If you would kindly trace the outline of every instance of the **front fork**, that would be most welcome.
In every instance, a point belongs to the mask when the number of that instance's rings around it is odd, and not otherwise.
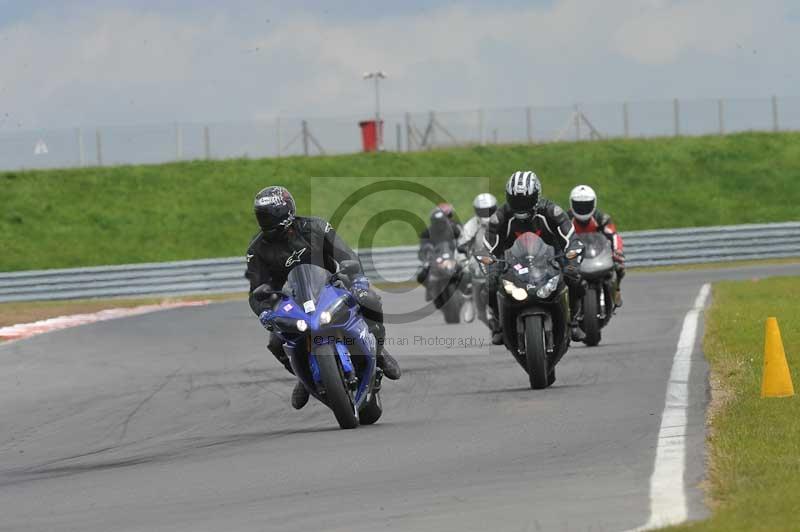
[[[524,356],[525,342],[525,334],[524,321],[526,317],[533,316],[540,316],[543,320],[543,325],[545,336],[545,345],[547,354],[552,354],[555,350],[553,324],[552,316],[546,312],[541,313],[530,313],[518,315],[516,321],[518,337],[518,351]]]

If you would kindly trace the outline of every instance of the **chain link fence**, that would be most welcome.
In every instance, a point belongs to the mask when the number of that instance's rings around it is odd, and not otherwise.
[[[523,107],[384,115],[383,146],[386,151],[417,151],[456,146],[596,140],[614,138],[720,135],[746,131],[781,131],[800,130],[800,98],[773,98],[648,101],[549,107]],[[36,131],[0,132],[0,170],[162,163],[175,161],[354,153],[363,150],[358,122],[372,116],[322,118],[282,117],[259,121],[203,124],[191,123],[121,126]]]

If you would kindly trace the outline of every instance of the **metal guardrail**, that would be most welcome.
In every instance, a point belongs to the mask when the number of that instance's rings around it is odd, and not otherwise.
[[[245,261],[240,257],[231,258],[67,269],[0,273],[0,302],[154,295],[172,295],[247,291],[248,284],[244,277]],[[628,267],[709,263],[732,260],[800,257],[800,222],[643,231],[623,233]],[[416,245],[362,250],[360,254],[367,275],[376,281],[406,281],[412,279],[418,266]]]

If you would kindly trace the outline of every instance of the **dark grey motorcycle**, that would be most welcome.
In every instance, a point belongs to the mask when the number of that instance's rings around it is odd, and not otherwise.
[[[599,233],[586,233],[577,235],[584,245],[583,260],[580,267],[582,277],[586,284],[586,291],[582,303],[582,312],[578,319],[581,328],[585,334],[584,343],[588,346],[597,346],[601,340],[601,329],[608,324],[616,309],[613,296],[617,282],[616,272],[614,267],[613,254],[611,244],[605,236]]]

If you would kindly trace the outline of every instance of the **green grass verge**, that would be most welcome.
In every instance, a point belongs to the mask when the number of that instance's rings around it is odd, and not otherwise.
[[[785,350],[794,382],[800,392],[800,332],[796,326],[800,321],[800,278],[774,278],[769,280],[718,283],[714,286],[712,307],[705,320],[704,352],[711,366],[713,395],[711,414],[709,492],[714,514],[709,520],[669,529],[689,531],[775,531],[800,529],[800,398],[760,399],[765,319],[771,315],[778,318]]]
[[[564,205],[574,184],[589,183],[600,192],[600,206],[613,214],[622,230],[778,221],[795,219],[800,198],[800,133],[760,134],[753,133],[728,136],[479,147],[405,154],[389,153],[251,160],[201,161],[159,165],[0,173],[0,271],[217,257],[242,254],[255,228],[250,209],[254,192],[272,183],[289,186],[298,199],[300,211],[330,217],[350,192],[381,178],[418,176],[438,178],[417,180],[453,202],[462,218],[470,216],[472,197],[487,188],[501,196],[505,179],[515,169],[532,168],[542,177],[545,195]],[[390,245],[414,243],[416,234],[407,220],[387,223],[371,238],[365,238],[364,225],[373,214],[390,209],[412,212],[424,220],[432,204],[423,196],[398,191],[380,193],[356,205],[338,228],[351,243]],[[392,217],[384,214],[373,221],[379,224]]]

